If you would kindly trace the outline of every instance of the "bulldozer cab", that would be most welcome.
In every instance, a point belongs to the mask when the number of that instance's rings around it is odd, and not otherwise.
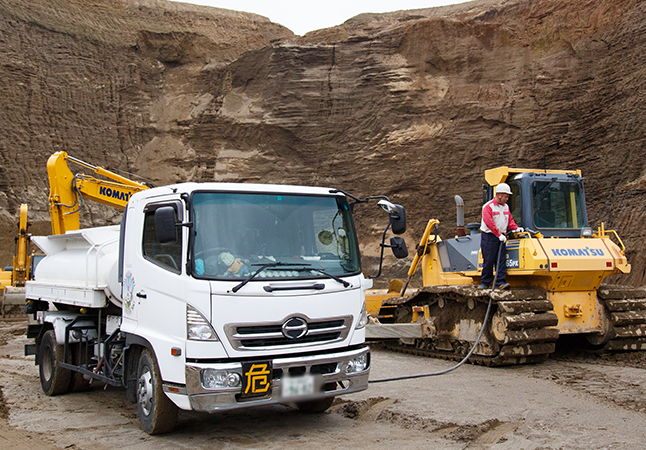
[[[483,201],[489,201],[493,196],[493,187],[499,183],[506,182],[510,186],[512,193],[508,202],[512,216],[519,226],[541,232],[546,237],[580,237],[582,228],[588,228],[588,223],[583,182],[580,171],[566,171],[519,169],[514,169],[506,167],[501,167],[485,171],[485,178],[487,183],[484,187]]]

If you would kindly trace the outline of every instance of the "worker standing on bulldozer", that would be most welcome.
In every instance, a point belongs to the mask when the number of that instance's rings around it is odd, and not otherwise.
[[[497,262],[496,273],[497,271],[496,288],[505,289],[511,286],[505,281],[506,275],[506,233],[508,229],[512,231],[523,232],[524,230],[516,224],[511,214],[507,202],[512,193],[509,184],[501,183],[496,186],[494,198],[483,206],[481,226],[481,251],[483,259],[483,264],[480,287],[486,289],[491,285],[494,279],[493,272],[494,266]]]

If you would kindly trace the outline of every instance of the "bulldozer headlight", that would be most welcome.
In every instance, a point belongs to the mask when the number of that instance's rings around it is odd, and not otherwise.
[[[583,227],[581,230],[581,237],[591,237],[593,233],[593,232],[592,228],[588,227]]]

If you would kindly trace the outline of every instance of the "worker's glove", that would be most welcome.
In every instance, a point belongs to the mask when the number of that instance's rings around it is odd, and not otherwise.
[[[502,243],[505,243],[507,239],[505,235],[503,234],[502,234],[498,237],[499,239]]]
[[[519,227],[515,230],[513,230],[517,233],[522,233],[526,230],[523,229],[525,228]]]

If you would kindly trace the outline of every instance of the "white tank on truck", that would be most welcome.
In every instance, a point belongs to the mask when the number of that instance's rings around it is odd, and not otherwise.
[[[120,226],[65,231],[64,207],[75,213],[88,179],[85,175],[59,177],[54,169],[49,179],[85,180],[64,203],[51,196],[52,218],[66,233],[32,239],[47,254],[26,286],[28,309],[37,322],[29,326],[28,336],[36,341],[26,346],[26,353],[36,355],[42,389],[48,396],[87,388],[90,379],[125,388],[127,399],[137,403],[141,425],[150,435],[168,432],[174,427],[179,409],[209,412],[287,402],[306,412],[324,412],[336,396],[367,389],[371,355],[365,341],[366,312],[365,292],[373,283],[362,275],[358,243],[352,216],[354,205],[376,199],[389,216],[388,226],[396,235],[405,232],[405,211],[382,196],[361,199],[336,189],[299,186],[219,183],[186,183],[129,193]],[[381,248],[391,247],[398,258],[407,255],[403,239],[394,237]],[[57,195],[68,194],[59,181]],[[61,153],[51,157],[60,165]]]
[[[28,283],[27,296],[55,303],[60,302],[86,308],[102,308],[107,306],[108,301],[121,308],[121,287],[118,281],[118,264],[119,225],[70,231],[63,235],[41,236],[32,236],[32,241],[46,254],[35,270],[36,283]]]

